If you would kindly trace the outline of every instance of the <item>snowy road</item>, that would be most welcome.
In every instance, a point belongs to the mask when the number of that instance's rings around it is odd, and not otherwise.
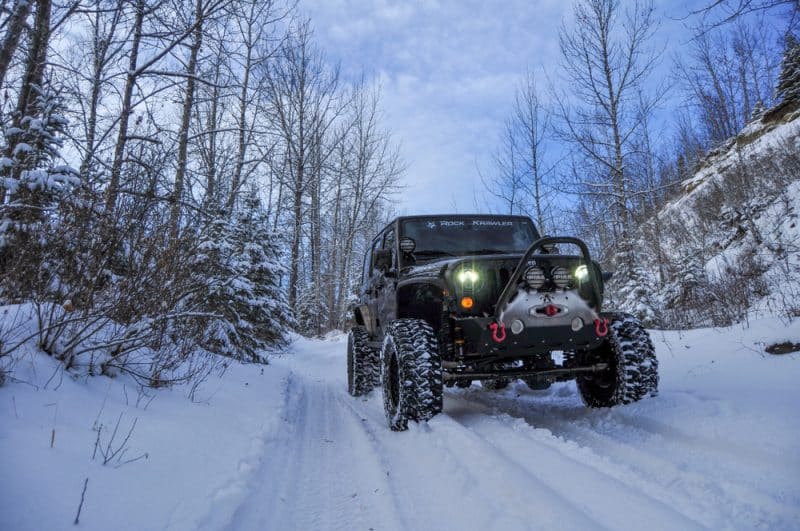
[[[661,367],[660,396],[606,411],[584,408],[572,381],[534,392],[518,381],[502,392],[489,392],[475,384],[466,390],[447,389],[443,414],[404,433],[391,432],[386,425],[379,389],[358,400],[345,393],[345,337],[324,341],[298,339],[287,354],[272,358],[269,367],[232,364],[223,376],[210,378],[190,402],[187,387],[162,390],[144,402],[126,379],[60,377],[60,366],[46,355],[27,356],[16,372],[22,383],[0,387],[0,530],[72,529],[83,485],[89,480],[79,528],[90,530],[410,530],[647,529],[750,529],[800,530],[800,354],[764,355],[767,343],[784,340],[800,342],[800,320],[788,326],[773,318],[744,327],[653,334]],[[127,456],[146,456],[120,467],[93,459],[98,436],[106,445],[119,418],[124,431],[137,418],[136,430],[126,444]]]
[[[379,389],[364,399],[350,398],[344,387],[344,342],[302,343],[274,364],[287,372],[282,415],[285,426],[265,445],[262,465],[252,471],[252,487],[229,521],[231,529],[593,529],[800,528],[800,458],[794,437],[797,433],[796,395],[781,397],[784,382],[779,373],[768,397],[744,377],[761,378],[761,371],[700,357],[687,369],[668,349],[696,350],[678,339],[674,345],[660,344],[664,372],[661,397],[614,410],[587,410],[582,406],[572,383],[557,385],[547,391],[530,391],[521,382],[502,392],[483,391],[477,383],[467,390],[447,390],[444,413],[425,425],[413,425],[407,433],[392,433],[386,426]],[[772,412],[766,416],[762,408],[774,406],[792,415],[782,427]],[[703,384],[707,379],[710,389],[679,389],[677,379]],[[742,392],[720,398],[711,384],[731,390]],[[779,403],[783,398],[794,400],[795,406]],[[766,365],[776,361],[758,357]],[[707,366],[718,363],[711,374]]]

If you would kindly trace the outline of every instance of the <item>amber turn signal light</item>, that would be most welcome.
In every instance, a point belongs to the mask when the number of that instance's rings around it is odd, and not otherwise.
[[[470,297],[466,296],[468,297],[463,297],[461,300],[461,305],[464,309],[468,309],[472,308],[474,304],[474,300]]]

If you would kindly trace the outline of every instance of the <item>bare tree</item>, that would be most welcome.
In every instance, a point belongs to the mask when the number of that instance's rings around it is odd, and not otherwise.
[[[712,0],[699,9],[690,12],[690,16],[697,16],[701,18],[699,29],[700,34],[719,27],[742,19],[752,14],[762,14],[766,12],[776,12],[781,10],[785,13],[788,24],[787,31],[791,31],[798,21],[798,14],[800,14],[800,2],[796,0]]]
[[[172,203],[170,217],[170,235],[172,240],[176,240],[179,234],[182,203],[186,178],[188,150],[188,140],[192,113],[195,103],[195,90],[197,81],[198,58],[203,44],[204,28],[217,13],[223,9],[230,0],[195,0],[192,20],[188,25],[192,28],[189,49],[189,55],[184,74],[186,80],[180,126],[178,133],[177,164],[172,195]],[[181,9],[179,4],[175,9]]]
[[[184,93],[184,104],[190,93],[194,98],[194,87],[197,81],[194,71],[188,73],[191,62],[192,50],[202,45],[202,26],[209,16],[222,8],[228,0],[201,0],[194,4],[191,19],[175,29],[174,11],[163,18],[160,10],[166,9],[164,2],[147,0],[133,0],[134,21],[131,30],[130,47],[128,51],[129,60],[119,112],[120,117],[117,129],[117,136],[106,194],[106,212],[110,214],[114,212],[120,189],[120,180],[129,138],[130,117],[136,107],[148,101],[148,94],[140,94],[139,99],[134,101],[134,91],[141,88],[141,79],[148,77],[177,77],[187,80],[187,89]],[[162,70],[158,66],[191,36],[189,64],[187,62],[187,72],[182,73]],[[147,54],[140,63],[140,56],[143,43],[147,44]],[[154,26],[151,30],[145,32],[145,20]],[[164,87],[153,88],[153,94],[165,91]],[[183,184],[178,178],[172,192]],[[180,201],[173,193],[173,201]],[[192,90],[187,90],[191,80]],[[181,125],[185,124],[182,115]],[[182,165],[179,161],[178,172]],[[179,132],[187,128],[180,127]]]
[[[331,141],[324,147],[319,145],[333,132],[333,125],[345,108],[337,91],[339,84],[338,71],[327,68],[321,54],[311,42],[311,31],[309,23],[305,22],[295,29],[293,36],[282,44],[280,60],[271,62],[267,68],[267,87],[286,159],[286,175],[283,185],[291,196],[291,218],[292,234],[289,288],[289,305],[295,308],[300,274],[301,243],[305,218],[304,201],[315,185],[318,174],[315,169],[326,163],[336,143]],[[319,276],[314,276],[315,281],[319,281]]]
[[[524,197],[523,184],[524,176],[520,170],[519,152],[520,152],[518,133],[516,127],[515,116],[505,122],[500,138],[500,144],[492,157],[493,166],[491,174],[487,177],[481,175],[483,185],[488,193],[501,202],[507,214],[521,214],[524,209],[523,205]]]
[[[698,124],[706,138],[706,148],[724,141],[738,133],[751,118],[755,107],[769,107],[773,102],[772,95],[778,68],[778,53],[771,44],[778,37],[761,16],[751,23],[739,18],[732,26],[698,34],[691,44],[691,54],[689,59],[675,58],[676,69],[687,102],[692,109]]]
[[[264,119],[271,119],[264,107],[264,94],[265,90],[264,72],[268,70],[266,63],[273,58],[282,37],[278,33],[278,24],[292,12],[290,8],[280,8],[275,0],[248,0],[237,4],[236,28],[241,44],[241,50],[233,56],[241,81],[237,97],[236,136],[236,159],[226,206],[229,211],[233,207],[239,191],[245,183],[248,169],[253,167],[263,157],[250,157],[249,150],[254,142],[257,126],[268,127],[272,124],[264,124]]]
[[[78,49],[89,49],[88,60],[90,67],[87,73],[80,62],[78,67],[71,70],[76,79],[73,88],[73,97],[82,107],[85,136],[80,171],[85,180],[95,162],[96,153],[99,147],[98,132],[99,109],[104,91],[108,89],[115,75],[109,71],[125,49],[124,37],[120,36],[125,14],[123,2],[107,2],[103,0],[93,0],[90,9],[85,10],[83,14],[91,28],[90,40]],[[86,83],[88,86],[88,102],[84,99]]]
[[[500,139],[500,144],[493,157],[494,167],[488,178],[481,175],[485,190],[506,206],[509,214],[523,214],[531,216],[542,233],[548,233],[547,229],[551,222],[550,208],[551,196],[547,179],[554,166],[547,166],[545,144],[549,133],[551,116],[540,98],[534,75],[529,71],[523,81],[517,89],[511,115],[505,123]]]
[[[521,184],[530,200],[532,214],[541,233],[548,233],[547,229],[551,226],[550,213],[550,201],[549,184],[546,179],[552,170],[552,166],[548,166],[545,159],[546,155],[545,143],[550,127],[550,117],[549,113],[540,99],[534,75],[530,71],[515,96],[514,111],[514,118],[519,137],[519,145],[524,174]]]
[[[369,87],[362,82],[355,88],[349,109],[349,121],[351,126],[347,128],[343,141],[338,144],[332,167],[333,194],[331,236],[329,243],[329,254],[334,258],[328,262],[329,290],[328,294],[329,314],[328,327],[333,328],[343,327],[350,297],[355,294],[360,281],[362,252],[366,252],[366,246],[359,248],[358,242],[369,242],[378,224],[382,223],[381,215],[392,195],[399,190],[398,179],[404,168],[398,148],[393,142],[389,133],[381,126],[379,108],[379,92],[377,87]]]
[[[561,95],[556,95],[562,123],[561,133],[578,147],[591,173],[576,177],[579,192],[602,197],[613,213],[612,224],[614,236],[624,242],[629,231],[630,216],[631,182],[635,177],[627,172],[627,161],[633,152],[632,140],[642,126],[643,117],[651,112],[660,95],[656,94],[641,107],[639,99],[640,90],[659,59],[660,51],[650,48],[650,41],[657,26],[651,2],[637,2],[624,10],[617,0],[583,0],[574,5],[575,28],[562,27],[559,37],[562,61],[573,98],[571,102]]]

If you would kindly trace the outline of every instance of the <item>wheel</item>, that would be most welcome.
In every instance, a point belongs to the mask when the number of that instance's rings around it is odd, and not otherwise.
[[[369,334],[363,326],[356,326],[351,329],[348,335],[347,354],[348,393],[353,396],[361,396],[368,393],[379,383],[380,369],[379,350],[369,345]]]
[[[436,333],[426,321],[418,319],[396,319],[389,327],[386,333],[382,350],[382,376],[384,407],[389,427],[395,431],[407,430],[408,420],[426,421],[442,411],[442,372]]]
[[[482,388],[493,391],[497,390],[501,390],[505,388],[509,385],[510,381],[509,379],[501,378],[496,379],[484,380],[481,381]]]
[[[469,388],[472,384],[472,380],[468,379],[458,379],[460,380],[456,380],[455,385],[456,387],[461,388]]]
[[[658,385],[658,362],[651,339],[639,320],[627,314],[613,314],[609,326],[609,331],[606,341],[598,348],[578,354],[581,364],[608,363],[610,368],[599,373],[577,377],[577,386],[585,404],[590,407],[608,407],[635,402],[648,395],[656,397]]]

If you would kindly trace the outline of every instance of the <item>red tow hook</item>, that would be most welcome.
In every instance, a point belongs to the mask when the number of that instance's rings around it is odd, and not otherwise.
[[[502,343],[506,338],[506,332],[505,325],[501,323],[494,322],[489,327],[492,331],[492,339],[498,343]]]
[[[595,331],[598,337],[605,337],[608,333],[608,328],[609,322],[607,318],[599,319],[595,319]]]

